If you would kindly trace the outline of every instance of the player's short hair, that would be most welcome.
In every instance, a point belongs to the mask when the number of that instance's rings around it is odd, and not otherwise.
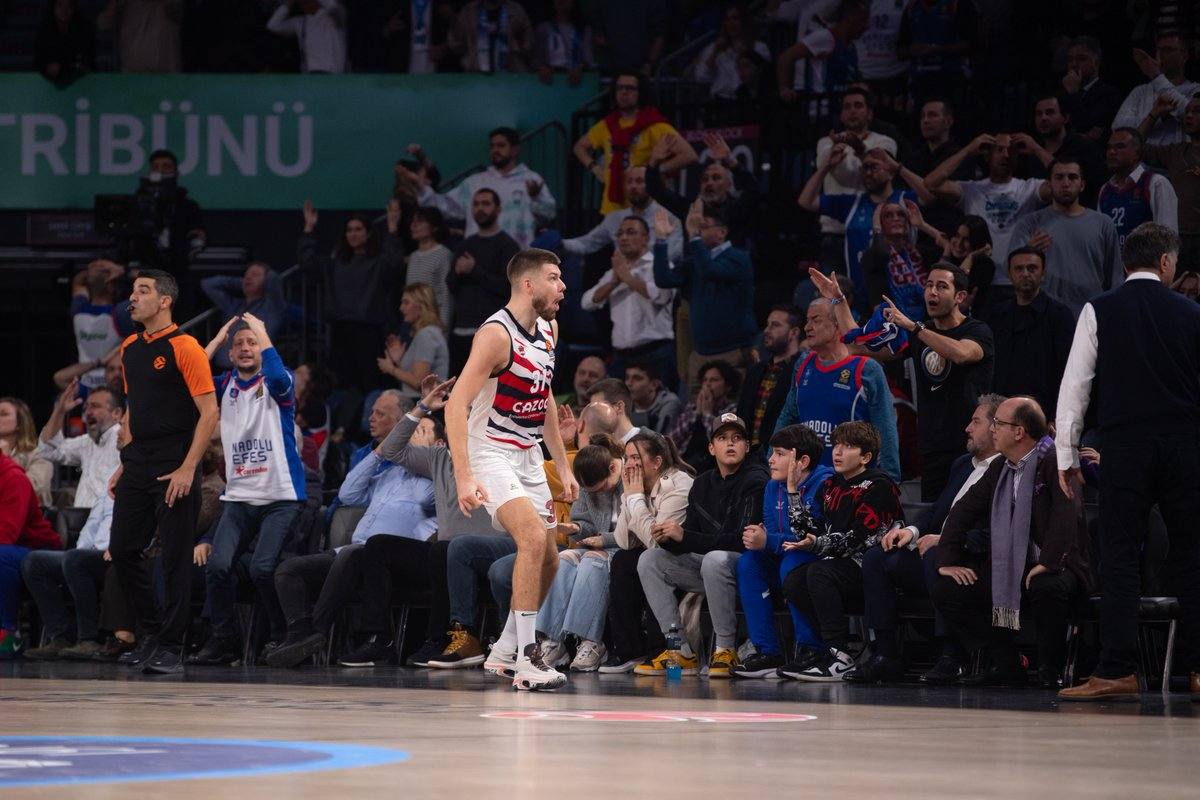
[[[858,447],[864,456],[870,454],[873,461],[877,459],[881,445],[881,438],[878,430],[870,423],[863,421],[848,421],[840,424],[835,427],[831,435],[831,443],[851,447]]]
[[[806,425],[794,424],[780,429],[773,434],[769,443],[770,447],[794,451],[797,459],[803,456],[808,455],[810,462],[810,466],[815,466],[821,457],[825,445],[813,430]]]
[[[520,251],[511,258],[507,266],[507,275],[510,282],[514,283],[527,273],[540,269],[547,264],[558,266],[562,263],[556,254],[548,250],[537,248],[528,248]]]
[[[178,283],[174,276],[164,270],[150,269],[139,270],[138,279],[148,279],[154,282],[156,292],[160,295],[170,297],[172,310],[177,303],[180,292]]]

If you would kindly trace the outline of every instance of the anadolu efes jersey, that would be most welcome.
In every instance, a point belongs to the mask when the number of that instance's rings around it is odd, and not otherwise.
[[[555,362],[553,329],[550,322],[538,318],[536,334],[531,335],[519,325],[506,307],[486,319],[485,324],[499,324],[507,331],[510,341],[509,363],[503,370],[489,378],[472,403],[468,420],[468,435],[471,445],[503,449],[527,450],[540,444],[548,405],[550,401]]]

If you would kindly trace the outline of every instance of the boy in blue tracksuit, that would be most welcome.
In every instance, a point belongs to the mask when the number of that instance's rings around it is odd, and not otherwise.
[[[763,524],[747,526],[743,539],[746,550],[737,563],[739,596],[756,653],[732,672],[739,677],[764,677],[772,675],[786,662],[775,628],[771,589],[779,590],[785,577],[795,568],[817,557],[803,550],[784,551],[782,542],[796,538],[791,531],[788,514],[788,496],[791,491],[800,494],[814,515],[821,514],[820,487],[834,474],[832,469],[819,463],[825,445],[817,434],[804,425],[790,425],[776,431],[770,441],[769,466],[772,480],[765,486]],[[820,636],[802,613],[789,603],[797,645],[814,648],[822,647]]]

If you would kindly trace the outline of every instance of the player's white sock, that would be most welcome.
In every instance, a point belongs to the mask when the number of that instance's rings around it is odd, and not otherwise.
[[[516,651],[517,647],[517,630],[516,625],[515,612],[510,611],[503,630],[500,636],[495,643],[494,647],[498,652],[509,653]]]
[[[512,611],[515,618],[518,652],[518,656],[524,655],[526,646],[536,643],[536,625],[537,611]]]

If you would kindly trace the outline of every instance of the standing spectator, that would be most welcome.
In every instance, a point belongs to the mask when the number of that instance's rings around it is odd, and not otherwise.
[[[1052,205],[1023,217],[1012,228],[1011,243],[1016,246],[1028,245],[1043,252],[1046,257],[1046,293],[1077,313],[1087,300],[1119,283],[1121,274],[1121,262],[1116,228],[1109,216],[1085,207],[1079,202],[1084,183],[1080,163],[1070,160],[1059,160],[1052,163],[1048,182],[1051,187]]]
[[[766,10],[767,19],[774,22],[796,23],[796,40],[801,41],[809,34],[818,29],[831,27],[825,20],[833,19],[841,0],[768,0]],[[786,82],[778,84],[779,89],[788,86],[803,88],[810,64],[808,58],[798,58],[794,65],[793,74]],[[776,65],[769,61],[769,66],[774,75]]]
[[[1170,145],[1185,141],[1186,135],[1181,124],[1188,102],[1200,89],[1200,84],[1186,79],[1185,72],[1188,59],[1188,43],[1181,33],[1168,31],[1158,34],[1155,40],[1157,50],[1155,58],[1140,49],[1134,49],[1133,58],[1149,82],[1134,88],[1125,99],[1111,123],[1113,129],[1124,127],[1135,127],[1142,133],[1148,144],[1158,146]]]
[[[748,367],[737,406],[737,415],[748,422],[752,456],[757,456],[771,438],[790,389],[790,378],[794,373],[801,350],[803,324],[800,309],[790,305],[777,305],[770,310],[762,336],[762,347],[768,356]]]
[[[346,14],[339,0],[283,0],[267,22],[267,30],[279,36],[294,37],[298,42],[301,56],[300,71],[304,73],[323,73],[338,74],[347,72]]]
[[[922,143],[906,156],[906,162],[913,172],[922,176],[930,174],[937,166],[948,159],[961,148],[961,144],[952,137],[955,120],[954,109],[949,100],[939,97],[928,99],[921,105],[919,126]],[[925,207],[923,213],[928,222],[943,233],[951,233],[963,215],[955,206],[939,197]],[[957,181],[971,180],[975,177],[973,164],[962,161],[950,177]]]
[[[733,366],[724,361],[714,360],[702,365],[700,369],[701,386],[699,391],[684,407],[668,435],[680,452],[683,459],[699,473],[715,468],[714,456],[708,451],[713,429],[725,415],[735,413],[741,385],[741,375]]]
[[[79,377],[86,390],[104,385],[103,361],[134,329],[133,322],[129,315],[129,302],[117,299],[118,283],[125,275],[125,267],[110,260],[101,259],[89,263],[86,269],[76,274],[72,283],[71,312],[79,364],[92,363],[92,368]]]
[[[402,247],[397,236],[400,214],[399,202],[390,200],[387,209],[387,234],[381,243],[375,236],[367,219],[357,215],[347,220],[341,240],[329,256],[318,255],[318,240],[315,233],[319,215],[310,200],[303,207],[304,229],[298,243],[298,261],[305,272],[323,276],[327,292],[326,319],[330,325],[330,361],[337,366],[341,386],[365,392],[381,386],[382,380],[375,360],[384,338],[384,327],[390,318],[389,302],[395,285],[402,277]]]
[[[1099,475],[1101,504],[1099,530],[1101,658],[1087,682],[1058,693],[1063,700],[1097,700],[1138,697],[1138,599],[1141,594],[1140,562],[1152,505],[1158,504],[1165,523],[1177,572],[1183,639],[1192,648],[1200,639],[1200,566],[1194,522],[1200,514],[1200,389],[1195,377],[1200,371],[1200,306],[1170,290],[1176,268],[1179,239],[1173,231],[1156,223],[1145,223],[1130,234],[1124,247],[1127,281],[1083,306],[1059,396],[1056,442],[1060,486],[1070,499],[1081,493],[1078,448],[1093,384],[1103,401],[1096,410],[1104,463]],[[1200,661],[1188,663],[1193,698],[1200,682]]]
[[[985,318],[993,333],[995,349],[995,361],[992,388],[996,393],[1007,396],[1028,395],[1053,414],[1074,331],[1074,316],[1070,309],[1041,291],[1046,272],[1044,254],[1034,248],[1022,247],[1010,252],[1008,262],[1009,277],[1014,288],[1014,298],[998,304]]]
[[[59,85],[66,85],[82,75],[96,69],[96,29],[93,23],[79,13],[77,0],[52,0],[47,4],[34,40],[34,68],[49,80]]]
[[[706,133],[704,139],[710,160],[701,173],[698,196],[689,201],[669,187],[664,179],[664,163],[668,160],[678,141],[676,136],[666,136],[657,143],[651,153],[649,165],[645,173],[646,186],[651,196],[676,217],[685,219],[692,204],[698,201],[722,214],[730,224],[729,240],[739,247],[748,247],[750,234],[757,221],[761,196],[755,177],[732,153],[727,143],[719,135]]]
[[[52,462],[66,466],[79,467],[81,474],[70,506],[76,508],[92,508],[107,497],[108,480],[121,462],[117,445],[124,411],[124,399],[106,387],[99,387],[88,394],[86,401],[81,401],[79,394],[79,381],[73,381],[61,395],[40,434],[37,454]],[[69,438],[63,438],[62,429],[66,416],[81,403],[85,403],[83,418],[86,428],[86,434]]]
[[[581,255],[590,255],[609,245],[617,245],[618,232],[624,222],[631,217],[641,218],[650,228],[650,245],[657,241],[653,228],[653,220],[659,209],[664,209],[647,191],[647,175],[650,168],[639,166],[625,170],[625,198],[629,204],[628,208],[615,210],[605,215],[599,224],[582,236],[563,240],[563,248],[566,252]],[[683,256],[682,225],[673,231],[668,243],[669,256],[673,261]],[[678,225],[678,218],[671,213],[671,220]]]
[[[665,212],[660,212],[654,219],[658,240],[654,248],[654,275],[657,286],[683,289],[689,299],[691,332],[694,348],[687,361],[687,382],[690,393],[698,389],[700,365],[713,359],[726,361],[741,369],[747,364],[750,347],[758,329],[753,314],[754,275],[748,254],[727,242],[728,223],[717,211],[694,204],[685,222],[690,238],[686,257],[673,267],[668,260],[666,242],[674,227]]]
[[[520,135],[514,128],[502,127],[489,132],[490,165],[486,170],[468,177],[447,193],[438,194],[426,183],[422,182],[418,195],[419,204],[436,206],[450,220],[466,219],[465,236],[474,236],[479,230],[478,222],[465,212],[477,193],[484,188],[495,191],[501,204],[500,227],[523,248],[528,247],[540,228],[554,223],[557,212],[556,201],[541,175],[520,162]],[[424,165],[431,166],[419,145],[411,145]]]
[[[448,41],[450,49],[460,57],[463,71],[487,73],[510,72],[524,72],[529,70],[533,46],[533,31],[532,24],[524,8],[513,0],[473,0],[464,5],[450,31]]]
[[[738,5],[731,5],[725,9],[721,26],[714,41],[702,49],[692,67],[692,76],[695,81],[708,85],[710,95],[717,98],[734,99],[741,84],[737,64],[738,56],[744,51],[754,51],[767,60],[771,57],[770,50],[765,43],[757,40],[751,27],[746,23],[746,9]]]
[[[184,12],[184,0],[111,0],[97,19],[97,28],[102,31],[115,30],[117,61],[120,71],[130,73],[167,73],[180,72],[182,68],[181,24]]]
[[[898,55],[898,46],[905,5],[895,0],[870,0],[868,29],[856,42],[858,66],[862,78],[868,82],[876,96],[884,96],[890,100],[888,104],[893,111],[903,113],[907,96],[909,63]]]
[[[1100,187],[1096,209],[1110,217],[1117,231],[1119,247],[1123,247],[1127,235],[1141,223],[1153,221],[1177,231],[1179,222],[1178,198],[1169,178],[1149,168],[1143,162],[1144,138],[1135,128],[1118,128],[1109,135],[1106,151],[1106,162],[1111,178]]]
[[[976,7],[970,0],[913,0],[904,11],[897,49],[899,58],[911,60],[911,93],[919,102],[934,94],[947,92],[956,97],[965,87],[969,69],[967,57],[976,38]]]
[[[0,451],[0,660],[12,660],[18,656],[23,648],[18,620],[22,562],[31,551],[44,549],[59,550],[63,546],[60,538],[43,515],[38,499],[23,468],[12,460],[6,453]]]
[[[776,62],[776,72],[781,98],[785,103],[794,103],[802,92],[808,94],[830,94],[844,91],[858,75],[858,60],[855,42],[869,27],[869,3],[865,0],[839,0],[829,22],[819,16],[815,16],[813,29],[780,54]],[[802,60],[805,66],[802,72],[795,67]]]
[[[595,68],[596,62],[593,50],[593,30],[585,24],[584,16],[576,0],[554,0],[554,17],[537,25],[535,30],[533,65],[543,83],[551,84],[555,72],[566,72],[568,85],[575,86],[581,82],[583,70]]]
[[[401,396],[415,401],[421,398],[421,384],[429,374],[445,379],[449,373],[449,353],[445,335],[442,329],[436,299],[432,288],[426,284],[410,284],[404,288],[400,309],[402,318],[412,333],[412,340],[406,346],[395,334],[388,337],[384,357],[378,359],[379,369],[399,382]]]
[[[660,289],[655,282],[653,258],[648,248],[649,228],[644,218],[630,216],[622,223],[617,233],[617,246],[612,257],[612,267],[604,273],[596,284],[584,292],[581,302],[583,311],[599,311],[608,304],[613,327],[612,334],[614,357],[608,369],[612,375],[623,375],[625,365],[633,360],[641,363],[654,362],[657,373],[669,379],[676,374],[675,351],[672,311],[675,292],[670,289]]]
[[[1102,52],[1100,42],[1091,36],[1080,36],[1072,40],[1067,50],[1067,70],[1062,79],[1061,86],[1065,93],[1063,110],[1070,117],[1070,128],[1085,141],[1097,147],[1102,144],[1122,102],[1120,90],[1101,79],[1099,74]]]
[[[652,151],[662,138],[669,135],[675,136],[669,157],[656,164],[661,171],[671,174],[698,160],[694,149],[682,139],[658,109],[648,103],[643,77],[634,71],[615,75],[612,85],[613,111],[590,128],[573,146],[573,153],[579,161],[604,187],[600,212],[605,215],[630,205],[624,194],[624,174],[629,168],[650,164]],[[596,4],[606,12],[622,3],[613,2]]]
[[[201,289],[224,318],[237,317],[249,312],[263,321],[269,334],[277,338],[282,333],[287,307],[280,276],[263,262],[256,261],[248,264],[241,278],[230,276],[212,276],[201,280]],[[233,368],[227,353],[219,348],[213,361],[219,369],[226,370]]]
[[[445,244],[448,234],[443,216],[436,207],[420,207],[414,212],[410,226],[410,234],[417,248],[408,254],[406,279],[409,284],[424,284],[432,287],[439,311],[442,327],[447,329],[452,320],[453,306],[447,284],[448,277],[454,257],[453,253]]]
[[[608,2],[590,4],[596,56],[602,72],[612,74],[618,73],[651,75],[662,54],[668,22],[667,3],[662,0],[608,0]]]
[[[635,426],[651,430],[664,435],[673,427],[680,412],[682,404],[678,396],[664,387],[657,365],[653,363],[632,362],[625,366],[624,381],[631,395],[631,404],[628,415]]]
[[[1180,263],[1185,270],[1200,270],[1200,171],[1195,167],[1200,161],[1200,97],[1195,97],[1188,101],[1183,120],[1187,141],[1165,146],[1147,145],[1143,150],[1143,157],[1148,164],[1165,169],[1179,200],[1178,230],[1182,240]]]
[[[454,71],[458,64],[448,45],[449,32],[454,22],[454,6],[446,0],[403,0],[385,25],[383,33],[388,51],[388,61],[392,71],[414,74]]]
[[[1031,150],[1034,156],[1029,173],[1031,177],[1047,178],[1049,165],[1052,161],[1077,160],[1083,169],[1085,205],[1094,203],[1096,194],[1107,174],[1099,158],[1099,148],[1068,129],[1069,116],[1065,112],[1065,105],[1062,95],[1056,92],[1046,92],[1034,100],[1033,115],[1036,140],[1040,148]]]
[[[455,250],[454,268],[447,278],[447,286],[455,300],[449,341],[450,373],[457,376],[466,362],[474,335],[480,325],[507,301],[509,290],[507,267],[509,260],[520,251],[520,245],[499,226],[502,204],[496,191],[488,187],[475,191],[471,201],[471,217],[478,231],[464,240]]]
[[[32,484],[39,503],[44,507],[54,506],[51,496],[51,485],[53,478],[53,464],[39,453],[39,440],[31,411],[24,401],[14,397],[0,397],[0,452],[9,457],[25,471]]]

